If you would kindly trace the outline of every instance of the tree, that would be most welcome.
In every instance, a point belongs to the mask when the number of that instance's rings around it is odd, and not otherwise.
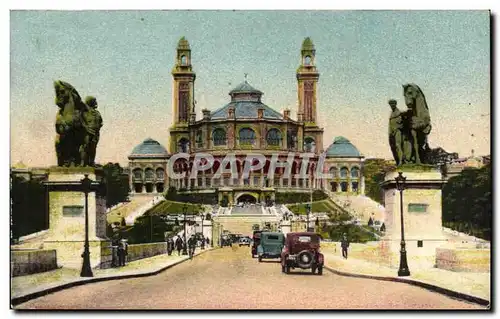
[[[480,169],[470,168],[466,168],[460,174],[449,179],[447,184],[443,188],[443,225],[459,231],[468,231],[474,236],[480,237],[489,240],[491,239],[492,198],[492,183],[491,164],[489,164]]]
[[[389,171],[396,168],[395,164],[391,161],[388,161],[384,159],[376,158],[372,159],[366,159],[365,164],[363,170],[363,175],[365,179],[365,194],[372,199],[380,203],[384,202],[383,201],[383,191],[380,185],[384,180],[385,174]]]
[[[129,192],[130,192],[129,185],[129,181],[128,176],[124,172],[123,168],[117,163],[108,163],[102,167],[105,175],[106,203],[107,207],[111,207],[121,202],[127,201]]]

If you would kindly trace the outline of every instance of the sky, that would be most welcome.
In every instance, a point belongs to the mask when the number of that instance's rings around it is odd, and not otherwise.
[[[468,156],[473,148],[476,155],[490,155],[490,20],[489,11],[477,11],[10,11],[10,121],[11,165],[21,161],[29,166],[48,166],[57,164],[54,146],[55,131],[54,124],[57,108],[54,102],[53,80],[61,80],[71,83],[82,96],[92,95],[97,98],[104,123],[97,152],[97,163],[117,162],[126,166],[127,157],[135,146],[150,136],[167,147],[172,116],[172,71],[175,61],[177,42],[184,35],[191,45],[193,69],[196,73],[195,92],[198,120],[204,107],[214,111],[229,102],[229,91],[243,81],[247,72],[249,84],[264,92],[263,102],[278,111],[290,108],[295,119],[298,100],[295,72],[300,62],[300,48],[305,37],[311,37],[316,49],[316,65],[320,73],[317,96],[319,125],[324,127],[324,148],[328,147],[336,136],[343,136],[350,140],[365,157],[391,158],[387,135],[390,110],[387,100],[395,97],[400,108],[405,110],[402,85],[406,83],[416,83],[425,94],[433,127],[428,139],[431,146]]]

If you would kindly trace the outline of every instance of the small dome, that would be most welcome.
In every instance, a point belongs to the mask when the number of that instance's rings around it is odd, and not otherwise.
[[[362,157],[362,156],[356,147],[347,139],[341,136],[335,138],[333,143],[330,145],[326,151],[326,156],[329,157]]]
[[[133,149],[131,155],[130,153],[129,158],[133,158],[137,157],[144,158],[148,158],[152,157],[157,158],[164,158],[168,157],[168,153],[166,149],[157,141],[150,138],[148,138]]]
[[[240,84],[228,93],[232,96],[236,94],[243,93],[255,93],[260,95],[264,94],[262,92],[258,90],[253,87],[246,81]]]

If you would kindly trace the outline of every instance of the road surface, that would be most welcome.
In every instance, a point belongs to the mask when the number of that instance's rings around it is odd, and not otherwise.
[[[249,248],[232,246],[208,252],[154,276],[89,284],[64,290],[20,304],[15,309],[486,309],[478,305],[461,301],[417,287],[401,283],[346,277],[333,274],[325,270],[322,276],[314,275],[305,270],[296,270],[289,275],[283,274],[277,260],[271,260],[260,263],[251,257]]]

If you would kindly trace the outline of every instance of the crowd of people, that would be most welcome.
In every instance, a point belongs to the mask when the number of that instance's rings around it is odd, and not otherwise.
[[[178,235],[173,237],[169,237],[167,240],[167,251],[168,255],[172,255],[172,254],[176,249],[179,256],[183,253],[184,249],[187,251],[189,256],[191,257],[195,254],[196,247],[203,247],[210,244],[209,237],[205,238],[202,236],[197,236],[196,234],[190,236],[185,244],[183,237]]]

